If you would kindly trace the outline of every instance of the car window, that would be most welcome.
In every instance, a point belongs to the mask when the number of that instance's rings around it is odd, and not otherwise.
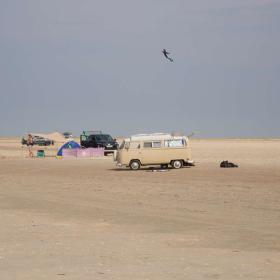
[[[152,143],[152,147],[155,148],[160,148],[161,146],[161,141],[153,141]]]
[[[144,148],[160,148],[161,146],[161,141],[146,141],[148,142],[144,142]]]
[[[144,143],[143,147],[146,148],[152,148],[152,142],[144,142]]]
[[[130,142],[130,149],[139,149],[140,147],[140,142]]]
[[[164,141],[164,146],[167,147],[183,147],[185,142],[184,141],[183,139],[174,139],[172,140],[168,140]]]
[[[94,135],[95,139],[98,141],[105,141],[112,142],[113,140],[113,138],[109,135],[103,134],[99,134],[101,135]]]

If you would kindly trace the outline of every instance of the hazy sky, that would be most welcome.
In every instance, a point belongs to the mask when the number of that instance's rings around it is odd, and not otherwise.
[[[115,135],[129,135],[134,133],[179,131],[187,134],[194,130],[201,137],[280,137],[280,0],[192,0],[143,0],[139,1],[129,0],[0,0],[0,135],[20,135],[27,131],[45,132],[70,130],[77,134],[84,130],[102,130]],[[173,64],[165,59],[161,52],[162,48],[169,50],[174,60]]]

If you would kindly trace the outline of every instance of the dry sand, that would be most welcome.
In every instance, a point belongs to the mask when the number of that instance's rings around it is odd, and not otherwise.
[[[18,139],[0,139],[0,280],[33,279],[119,279],[125,280],[146,279],[267,279],[276,280],[280,278],[280,140],[192,140],[193,156],[198,166],[163,172],[150,172],[146,169],[135,172],[115,168],[112,158],[89,160],[58,160],[54,158],[36,159],[28,159],[26,149],[22,150]],[[232,169],[219,169],[219,162],[226,159],[238,163],[240,167]],[[51,148],[49,154],[55,153]]]

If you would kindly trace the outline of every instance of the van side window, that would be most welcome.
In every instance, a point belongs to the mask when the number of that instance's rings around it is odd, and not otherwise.
[[[183,139],[175,139],[177,140],[173,139],[175,140],[168,140],[164,141],[164,146],[167,147],[183,147],[185,143]]]
[[[144,143],[143,147],[146,148],[152,148],[152,142],[144,142]]]
[[[144,143],[143,147],[146,148],[160,148],[161,146],[161,141],[151,141],[147,142],[144,142]]]
[[[161,146],[161,141],[153,141],[152,143],[152,147],[155,148],[160,148]]]
[[[130,149],[139,149],[140,147],[140,142],[130,142]]]

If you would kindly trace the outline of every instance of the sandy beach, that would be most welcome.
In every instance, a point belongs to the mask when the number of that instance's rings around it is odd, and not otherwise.
[[[0,280],[31,279],[118,279],[122,280],[213,279],[263,279],[276,280],[280,278],[280,140],[249,140],[195,139],[191,141],[193,158],[196,163],[195,167],[176,170],[170,169],[165,172],[152,172],[147,168],[136,171],[116,168],[112,158],[60,160],[50,156],[55,154],[55,148],[48,148],[48,157],[41,159],[31,159],[27,157],[27,150],[22,148],[18,138],[1,138],[0,143]],[[221,169],[218,164],[223,160],[228,160],[238,164],[239,168]]]

